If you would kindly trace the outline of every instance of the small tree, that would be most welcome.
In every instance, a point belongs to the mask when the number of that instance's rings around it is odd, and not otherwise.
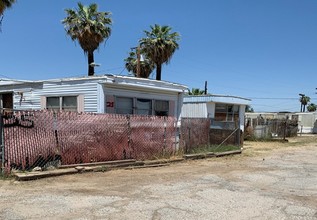
[[[254,109],[249,105],[247,105],[245,111],[246,112],[248,112],[253,113],[254,111]]]
[[[198,89],[200,88],[192,88],[191,92],[190,89],[188,94],[191,95],[201,95],[205,94],[205,91],[203,90]]]
[[[315,112],[317,108],[317,105],[313,103],[311,103],[307,106],[307,110],[310,112]]]
[[[139,49],[139,56],[141,56],[144,58],[142,59],[134,52],[130,52],[128,57],[124,60],[125,62],[125,66],[128,71],[133,73],[135,75],[134,76],[142,78],[149,78],[150,74],[151,74],[155,67],[155,64],[142,53],[142,49]],[[138,70],[138,65],[139,65],[139,69]]]

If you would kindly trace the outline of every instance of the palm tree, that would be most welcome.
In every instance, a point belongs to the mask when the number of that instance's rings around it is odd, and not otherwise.
[[[200,88],[192,88],[191,92],[190,89],[188,94],[191,95],[201,95],[205,94],[205,91],[203,90],[198,89]]]
[[[313,103],[311,103],[307,106],[307,110],[310,112],[313,112],[317,110],[317,105]]]
[[[98,5],[94,3],[89,5],[90,6],[85,6],[78,2],[78,7],[76,10],[70,9],[65,10],[67,17],[62,20],[66,33],[70,36],[73,41],[78,41],[81,47],[88,56],[88,76],[94,75],[94,51],[98,48],[101,43],[110,37],[111,33],[111,27],[112,21],[110,17],[111,13],[109,12],[98,12]]]
[[[3,14],[6,9],[13,7],[12,6],[15,2],[15,0],[0,0],[0,15],[4,15]]]
[[[12,7],[12,6],[15,2],[15,0],[0,0],[0,27],[3,19],[3,15],[5,10]]]
[[[303,95],[302,95],[299,100],[303,108],[301,108],[301,112],[305,112],[305,108],[306,106],[310,101],[310,97]]]
[[[125,66],[128,71],[133,73],[136,77],[145,78],[149,78],[150,75],[154,69],[154,63],[149,59],[144,56],[141,50],[140,54],[142,54],[143,60],[137,57],[137,53],[133,52],[131,52],[129,53],[129,57],[124,60],[125,62]],[[138,74],[138,58],[140,63],[139,62],[140,67],[139,72]]]
[[[151,59],[155,63],[156,71],[156,80],[161,80],[161,76],[162,64],[169,62],[171,58],[174,53],[179,47],[177,42],[180,38],[178,32],[171,32],[171,27],[167,26],[162,26],[155,24],[154,26],[150,26],[151,31],[143,31],[147,37],[140,39],[140,46],[144,47],[144,51],[147,57]]]
[[[246,105],[245,112],[249,112],[253,113],[254,111],[254,110],[250,105]]]

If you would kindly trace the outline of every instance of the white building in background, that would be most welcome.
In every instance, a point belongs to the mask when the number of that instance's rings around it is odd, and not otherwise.
[[[15,110],[30,110],[51,109],[71,111],[84,112],[107,113],[170,116],[180,117],[183,95],[188,88],[186,86],[165,81],[160,81],[133,77],[112,75],[100,75],[98,76],[91,76],[72,78],[67,78],[33,81],[5,79],[0,79],[0,109]]]
[[[251,100],[245,98],[233,96],[223,95],[201,95],[197,96],[184,96],[181,117],[184,118],[212,118],[212,127],[221,129],[230,124],[235,127],[235,123],[239,122],[240,129],[244,132],[245,110],[246,106],[250,104]]]
[[[257,112],[255,113],[246,113],[246,118],[249,119],[256,119],[261,117],[263,119],[285,119],[287,118],[291,120],[297,120],[298,122],[298,133],[308,133],[306,134],[313,133],[317,133],[317,112],[289,112],[285,113],[267,112]]]

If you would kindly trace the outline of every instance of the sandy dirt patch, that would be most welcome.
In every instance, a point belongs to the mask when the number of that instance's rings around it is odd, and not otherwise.
[[[156,219],[299,219],[317,219],[317,136],[307,136],[303,137],[290,138],[288,143],[274,142],[245,142],[243,154],[225,157],[181,162],[164,167],[128,170],[115,170],[106,172],[88,173],[56,177],[25,182],[19,182],[12,180],[0,180],[0,196],[1,200],[0,213],[0,219]]]

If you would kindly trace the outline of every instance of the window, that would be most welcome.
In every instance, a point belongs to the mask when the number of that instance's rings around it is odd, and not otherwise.
[[[136,99],[136,113],[134,114],[143,115],[152,115],[152,100],[146,99]]]
[[[133,98],[119,97],[117,97],[116,100],[116,113],[119,114],[133,114]]]
[[[58,97],[47,97],[47,103],[46,101],[47,105],[46,107],[47,109],[56,110],[60,110],[60,98]]]
[[[168,116],[169,106],[169,101],[159,100],[155,100],[154,112],[156,116]]]
[[[236,105],[220,104],[217,103],[216,105],[215,112],[215,121],[236,121],[239,117],[239,106]]]
[[[69,111],[77,111],[77,97],[65,96],[67,97],[62,97],[62,110]]]
[[[62,96],[58,97],[46,97],[46,108],[48,109],[55,110],[76,111],[77,111],[77,96]]]
[[[169,110],[169,101],[164,100],[160,100],[144,99],[140,98],[120,97],[116,97],[115,100],[116,104],[115,105],[116,107],[115,112],[118,114],[131,114],[146,115],[167,116],[168,116]]]

